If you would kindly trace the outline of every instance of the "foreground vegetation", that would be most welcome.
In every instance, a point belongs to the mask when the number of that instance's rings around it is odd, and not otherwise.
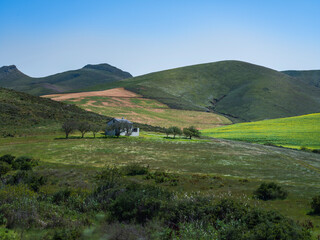
[[[320,113],[312,114],[294,117],[259,121],[257,122],[243,123],[222,127],[204,130],[202,131],[203,135],[212,137],[253,142],[264,144],[271,144],[285,147],[308,150],[320,149]]]
[[[38,236],[58,234],[73,234],[74,227],[81,229],[77,234],[93,237],[106,233],[120,235],[126,232],[148,236],[149,232],[163,234],[173,231],[162,212],[155,211],[155,215],[142,226],[134,216],[128,221],[116,217],[122,215],[109,208],[102,210],[98,205],[97,210],[75,210],[73,204],[82,209],[81,203],[96,191],[100,181],[95,177],[104,166],[114,166],[118,169],[136,162],[149,170],[127,170],[121,178],[121,192],[132,191],[129,196],[135,196],[146,204],[159,204],[156,200],[147,200],[138,194],[149,189],[145,184],[161,188],[161,190],[173,195],[177,201],[161,199],[160,207],[166,206],[166,202],[178,204],[187,202],[187,206],[193,206],[188,200],[201,198],[193,204],[202,204],[203,208],[194,207],[189,211],[208,211],[217,207],[221,200],[226,199],[236,205],[248,205],[244,212],[258,211],[254,206],[259,208],[264,220],[268,210],[277,211],[299,223],[295,225],[285,218],[279,217],[283,223],[280,227],[291,225],[300,230],[300,224],[309,227],[314,237],[320,234],[320,217],[316,215],[307,215],[312,212],[311,205],[312,199],[319,194],[320,184],[320,163],[319,154],[310,153],[247,143],[205,139],[166,138],[166,134],[141,132],[140,137],[105,138],[99,135],[95,138],[87,133],[83,139],[79,133],[71,134],[68,140],[63,134],[39,135],[9,138],[0,138],[0,155],[9,154],[17,156],[28,155],[35,159],[40,159],[39,165],[34,167],[35,175],[44,177],[46,183],[39,186],[38,192],[27,187],[22,193],[27,195],[29,190],[34,192],[36,201],[32,207],[36,212],[35,216],[42,216],[44,209],[50,209],[61,226],[52,226],[45,217],[39,218],[48,224],[41,227],[41,232],[34,231],[35,226],[39,227],[38,222],[27,227],[23,225],[12,228],[21,235],[21,229],[34,240]],[[253,198],[256,191],[262,183],[275,181],[288,192],[287,198],[265,201]],[[222,226],[208,225],[207,219],[201,219],[194,222],[183,221],[178,224],[180,231],[184,232],[203,230],[202,234],[222,234]],[[245,231],[249,227],[235,222],[222,223],[230,229],[230,223],[235,229],[234,234]],[[55,194],[63,199],[60,195],[67,194],[67,200],[60,200],[54,204],[51,200]],[[135,215],[131,212],[122,214],[127,217]],[[15,176],[18,170],[7,173]],[[121,202],[128,199],[127,194],[123,198]],[[41,195],[43,190],[48,199]],[[11,186],[12,193],[17,186]],[[150,199],[157,198],[150,193]],[[206,201],[208,205],[203,205],[202,201]],[[65,220],[58,216],[67,216]],[[31,184],[28,179],[25,184]],[[131,189],[132,181],[135,186]],[[208,215],[215,219],[215,215]],[[67,190],[72,192],[63,193]],[[64,224],[67,229],[63,229]]]
[[[11,155],[5,155],[0,158],[0,163],[5,164],[10,167],[1,177],[0,200],[0,220],[2,225],[0,233],[1,239],[124,239],[244,239],[287,239],[304,240],[311,239],[312,222],[296,222],[275,211],[265,210],[248,198],[241,199],[219,194],[184,193],[165,186],[179,187],[179,182],[189,178],[159,171],[152,171],[148,168],[137,164],[131,164],[121,167],[106,167],[102,170],[89,169],[85,170],[71,166],[59,168],[59,165],[50,165],[42,163],[37,167],[38,161],[30,158],[16,158]],[[192,179],[196,181],[202,181],[206,179],[196,175]],[[72,182],[76,178],[78,182]]]

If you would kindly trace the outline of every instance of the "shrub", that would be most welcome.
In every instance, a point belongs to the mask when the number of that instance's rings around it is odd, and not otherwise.
[[[18,170],[32,170],[33,167],[38,165],[38,161],[30,157],[26,156],[22,156],[15,159],[12,164],[13,169]]]
[[[7,227],[11,228],[16,227],[28,228],[37,223],[38,217],[38,208],[37,195],[33,191],[29,190],[26,186],[22,185],[16,186],[7,186],[0,190],[0,213],[3,214],[7,221]]]
[[[312,209],[314,214],[320,214],[320,195],[316,196],[315,195],[312,199],[311,206]]]
[[[179,176],[174,174],[170,174],[162,171],[155,171],[157,172],[148,173],[145,179],[150,180],[148,179],[152,179],[156,182],[154,183],[168,183],[172,186],[174,186],[178,185],[179,180]]]
[[[53,234],[52,238],[48,238],[51,240],[75,240],[80,239],[80,238],[82,234],[81,230],[78,228],[73,229],[69,229],[63,228],[64,229],[55,230],[54,234]]]
[[[205,222],[211,222],[214,208],[211,202],[211,198],[203,197],[192,197],[187,198],[177,199],[174,201],[167,202],[163,204],[160,215],[166,224],[172,228],[177,228],[180,223],[200,221]]]
[[[7,162],[0,162],[0,178],[6,174],[10,171],[12,170],[11,164],[10,166]]]
[[[215,228],[211,225],[196,221],[197,222],[179,224],[179,231],[177,232],[173,232],[172,239],[174,240],[178,240],[182,239],[187,240],[214,240],[218,239],[218,234]]]
[[[118,168],[114,167],[106,167],[95,176],[95,179],[101,187],[106,188],[112,188],[121,182],[120,181],[120,180],[122,176],[121,172]]]
[[[319,154],[320,153],[320,149],[313,149],[312,152],[314,153],[318,153]]]
[[[60,190],[53,195],[52,198],[52,202],[56,204],[60,204],[67,201],[71,194],[71,190],[69,189],[62,189],[64,190]]]
[[[145,167],[140,165],[136,163],[133,163],[123,167],[122,170],[124,174],[128,176],[143,175],[148,173],[148,167]]]
[[[19,235],[15,232],[12,230],[10,230],[6,228],[0,227],[0,240],[16,240],[20,239]]]
[[[109,209],[111,216],[114,220],[123,221],[127,222],[134,221],[138,223],[146,223],[147,220],[150,220],[154,217],[158,215],[161,206],[162,200],[168,200],[171,195],[163,190],[159,188],[152,186],[144,186],[137,184],[132,184],[127,186],[125,190],[114,199],[110,204]]]
[[[262,183],[258,189],[254,192],[254,196],[259,199],[266,201],[267,200],[281,199],[285,199],[287,197],[288,193],[281,187],[275,183],[273,182],[269,182],[271,183]]]
[[[20,170],[8,178],[7,183],[11,185],[17,185],[22,183],[28,185],[32,190],[36,192],[39,190],[40,186],[44,185],[47,181],[48,180],[44,177],[34,173],[35,172],[23,170]]]
[[[0,162],[5,162],[9,164],[12,164],[15,158],[16,157],[9,154],[7,154],[0,157]]]

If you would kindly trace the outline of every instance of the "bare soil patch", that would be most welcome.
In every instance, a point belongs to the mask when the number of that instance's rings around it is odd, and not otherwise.
[[[63,101],[68,100],[74,98],[80,98],[96,96],[107,97],[113,97],[130,98],[134,98],[141,97],[141,96],[135,93],[128,91],[123,88],[114,88],[116,89],[112,89],[101,91],[83,92],[75,93],[55,94],[48,95],[44,95],[41,97],[50,98],[53,100],[59,101]]]

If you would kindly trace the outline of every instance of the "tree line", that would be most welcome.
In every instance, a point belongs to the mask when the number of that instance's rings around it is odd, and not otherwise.
[[[167,128],[166,127],[165,132],[168,138],[171,134],[172,135],[174,139],[178,134],[179,136],[183,135],[187,138],[192,139],[192,137],[200,137],[201,134],[199,130],[198,130],[193,126],[187,127],[189,128],[184,128],[182,129],[176,126],[172,126],[172,127]]]
[[[62,130],[64,131],[66,139],[67,138],[69,138],[69,134],[70,134],[77,130],[80,131],[81,135],[81,138],[84,138],[85,134],[91,131],[95,139],[95,137],[98,132],[103,130],[103,126],[96,124],[91,124],[87,122],[65,121],[62,126]]]

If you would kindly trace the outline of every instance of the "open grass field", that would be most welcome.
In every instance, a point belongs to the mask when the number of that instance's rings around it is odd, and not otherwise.
[[[60,176],[62,180],[74,186],[86,185],[86,179],[92,171],[108,165],[121,166],[133,163],[137,163],[149,166],[151,170],[160,170],[178,174],[181,180],[177,186],[168,186],[172,189],[182,193],[187,192],[197,192],[203,194],[231,195],[237,198],[246,198],[251,199],[252,193],[262,181],[274,181],[280,184],[289,191],[289,199],[264,202],[255,200],[255,203],[269,209],[275,209],[296,220],[303,221],[307,219],[311,220],[315,225],[314,234],[319,234],[320,224],[320,217],[309,215],[311,198],[319,193],[320,187],[320,154],[311,153],[270,146],[225,140],[207,139],[201,139],[189,140],[181,138],[175,139],[168,139],[158,133],[150,133],[142,132],[140,137],[105,138],[101,137],[94,139],[88,134],[86,138],[82,139],[77,135],[68,140],[64,139],[62,134],[43,135],[11,138],[0,138],[0,155],[11,154],[18,156],[27,155],[40,159],[40,167],[46,174]]]
[[[320,149],[320,113],[305,115],[295,117],[285,118],[246,123],[241,123],[224,127],[204,130],[202,132],[204,135],[216,138],[220,138],[245,141],[266,144],[272,144],[280,146],[299,149],[299,148],[304,147],[311,149]]]
[[[103,91],[99,91],[75,93],[47,95],[42,97],[50,98],[57,101],[62,101],[74,104],[86,110],[101,114],[102,115],[119,118],[123,117],[134,122],[147,124],[155,126],[166,127],[174,126],[187,127],[193,125],[200,129],[212,128],[223,125],[231,124],[231,121],[224,117],[216,114],[204,112],[183,110],[172,109],[156,100],[152,99],[144,98],[140,95],[121,88],[117,88]]]

